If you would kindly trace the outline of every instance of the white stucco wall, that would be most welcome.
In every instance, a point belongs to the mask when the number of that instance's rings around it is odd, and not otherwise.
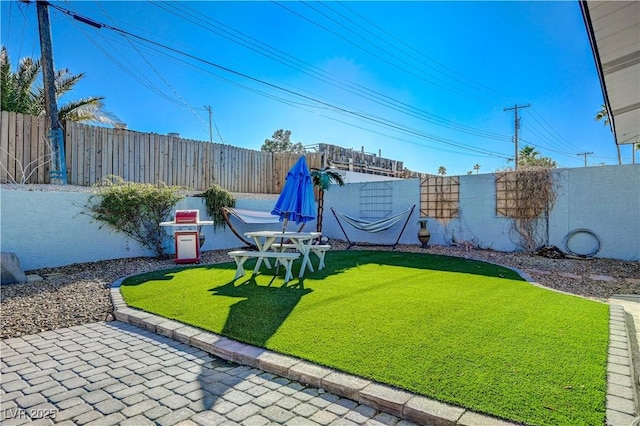
[[[133,240],[129,240],[122,234],[116,234],[107,226],[102,226],[83,213],[83,208],[90,194],[74,192],[6,191],[0,190],[0,250],[4,252],[13,252],[17,254],[22,267],[25,271],[47,267],[53,267],[115,258],[153,256],[154,254]],[[214,232],[213,226],[204,226],[202,229],[206,239],[202,250],[233,248],[243,245],[228,228],[219,228]],[[272,199],[238,199],[235,206],[239,208],[269,211],[274,207],[277,196]],[[188,197],[178,202],[175,209],[199,209],[201,220],[209,220],[203,198]],[[175,253],[172,238],[168,238],[166,247],[168,253]],[[271,225],[259,225],[260,229],[281,229],[280,223]],[[242,225],[240,231],[256,230],[258,225]],[[306,225],[304,229],[315,230],[316,225],[314,220]],[[173,230],[167,227],[165,231],[172,235]],[[296,224],[291,224],[288,229],[297,228]]]
[[[558,198],[550,214],[549,227],[549,243],[565,250],[565,239],[569,232],[578,229],[587,229],[595,234],[602,244],[596,257],[630,260],[640,260],[640,165],[623,165],[565,169],[560,169],[555,172],[558,189]],[[466,241],[482,248],[503,251],[517,251],[517,237],[511,230],[510,220],[496,215],[495,174],[460,175],[460,217],[445,221],[428,218],[428,226],[431,233],[430,244],[446,245],[454,241]],[[326,194],[325,212],[323,233],[332,238],[345,239],[330,210],[330,206],[353,216],[358,216],[361,189],[364,184],[350,184],[343,188],[333,187]],[[392,181],[394,212],[400,211],[415,203],[417,207],[404,232],[401,243],[418,244],[417,236],[419,213],[419,180]],[[400,229],[398,224],[390,230],[380,234],[365,233],[343,224],[350,240],[371,243],[393,243]],[[578,254],[591,253],[597,246],[597,242],[591,234],[581,233],[571,237],[568,248]]]
[[[151,252],[100,224],[92,222],[90,217],[82,212],[90,193],[0,190],[0,251],[17,253],[24,270],[117,258],[151,256]],[[557,170],[559,196],[549,218],[550,243],[564,249],[564,237],[574,229],[585,228],[594,232],[602,242],[598,257],[640,261],[640,165],[623,165]],[[429,217],[428,222],[432,236],[430,244],[442,245],[451,244],[452,238],[472,242],[480,247],[506,251],[515,250],[517,246],[510,236],[508,219],[496,216],[494,174],[460,176],[460,217],[445,223]],[[341,187],[334,185],[325,194],[323,234],[332,239],[345,239],[331,211],[330,207],[355,217],[360,217],[361,188],[365,185],[390,185],[392,212],[396,213],[416,205],[400,241],[404,244],[420,244],[417,237],[420,201],[420,179],[384,182],[352,183]],[[403,225],[402,221],[389,230],[375,234],[359,231],[347,224],[343,225],[351,241],[375,244],[394,244]],[[235,248],[243,244],[227,229],[204,226],[206,240],[202,250]],[[239,198],[236,203],[237,208],[271,211],[278,196],[265,199]],[[570,248],[578,253],[586,253],[594,248],[595,240],[589,234],[579,234],[572,238]],[[199,209],[201,219],[208,219],[202,198],[190,197],[180,201],[175,209]],[[242,232],[260,229],[282,229],[280,224],[265,226],[237,224]],[[305,225],[305,230],[315,230],[315,221]],[[173,250],[170,238],[167,246]],[[291,223],[290,230],[298,227]]]

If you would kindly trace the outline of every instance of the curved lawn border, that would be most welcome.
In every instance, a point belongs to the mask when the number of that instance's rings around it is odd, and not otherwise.
[[[281,359],[283,355],[263,349],[237,342],[230,345],[235,348],[242,348],[252,354],[259,353],[263,359],[255,365],[256,360],[252,360],[251,356],[247,357],[242,354],[224,349],[232,339],[205,332],[211,335],[207,340],[218,343],[210,345],[209,352],[224,358],[258,367],[310,385],[323,387],[328,390],[373,406],[384,411],[389,411],[384,409],[386,402],[376,402],[376,397],[365,393],[361,393],[359,388],[347,389],[346,393],[342,393],[327,380],[321,381],[319,377],[309,381],[301,380],[294,368],[290,373],[290,368],[299,363],[302,367],[307,362],[291,357],[284,357],[289,360],[285,362],[286,368],[281,365],[276,366],[273,370],[268,369],[269,363],[264,361],[265,354],[270,354],[269,358],[275,357]],[[135,324],[167,336],[175,338],[186,343],[190,343],[192,337],[202,334],[201,330],[178,322],[169,320],[140,311],[128,308],[119,291],[112,293],[117,319]],[[461,410],[461,416],[466,413],[466,417],[477,414],[463,408],[445,404],[426,398],[430,406],[434,404],[441,408],[446,407]],[[510,269],[514,271],[528,282],[548,290],[557,291],[540,285],[531,279],[529,275],[515,268],[507,267],[493,263],[495,265]],[[396,389],[388,386],[376,384],[385,388],[394,389],[396,396],[407,393],[405,391]],[[393,414],[398,415],[398,405],[400,401],[396,400],[394,403],[396,408],[389,408]],[[120,285],[125,278],[114,282],[114,290]],[[410,420],[412,419],[411,415],[407,416],[403,414],[402,416]],[[198,346],[198,339],[194,339],[194,346]],[[453,420],[450,414],[444,417]],[[323,367],[315,367],[321,370],[327,370]],[[463,421],[459,416],[455,421]],[[357,382],[358,378],[354,376],[353,381]],[[498,419],[491,418],[493,423]],[[371,385],[375,382],[366,381]],[[335,371],[334,374],[343,374]],[[473,262],[488,263],[480,261]],[[411,420],[421,422],[416,419]]]

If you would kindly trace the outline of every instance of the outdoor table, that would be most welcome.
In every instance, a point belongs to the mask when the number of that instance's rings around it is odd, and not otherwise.
[[[314,272],[309,256],[313,240],[321,236],[321,232],[293,232],[271,231],[256,231],[252,232],[246,232],[245,236],[254,240],[259,252],[268,252],[273,244],[279,239],[283,239],[290,240],[295,246],[297,251],[302,254],[302,264],[300,269],[299,278],[303,277],[307,265],[311,272]],[[261,262],[264,261],[267,267],[271,268],[267,258],[258,258],[255,271],[257,271]]]

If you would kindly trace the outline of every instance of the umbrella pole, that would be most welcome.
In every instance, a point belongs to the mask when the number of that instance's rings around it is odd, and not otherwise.
[[[281,240],[281,251],[284,252],[284,237],[288,221],[288,212],[285,216],[283,223],[282,235]],[[280,263],[276,260],[277,265],[276,268],[276,276],[277,274],[278,276]]]

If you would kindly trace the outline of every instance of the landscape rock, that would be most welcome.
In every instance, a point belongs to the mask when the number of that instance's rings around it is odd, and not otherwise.
[[[20,283],[25,283],[28,281],[27,277],[20,264],[18,256],[12,252],[2,252],[0,255],[0,268],[1,274],[0,281],[0,285]]]

